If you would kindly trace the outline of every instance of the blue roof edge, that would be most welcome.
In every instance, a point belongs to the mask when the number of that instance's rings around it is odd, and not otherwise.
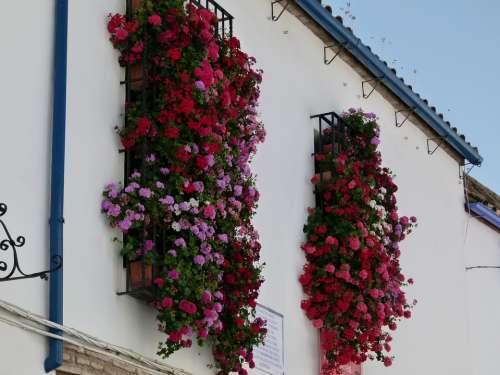
[[[403,102],[410,108],[456,151],[460,155],[474,165],[480,165],[483,160],[478,151],[463,139],[435,112],[387,66],[383,63],[381,59],[377,56],[338,20],[331,15],[321,4],[319,0],[295,0],[296,4],[299,6],[308,14],[326,31],[338,42],[345,45],[345,49],[347,50],[391,91]]]
[[[487,221],[498,229],[500,229],[500,218],[495,212],[479,202],[475,202],[477,203],[472,203],[468,204],[468,206],[471,210],[472,211],[478,215],[483,219]]]

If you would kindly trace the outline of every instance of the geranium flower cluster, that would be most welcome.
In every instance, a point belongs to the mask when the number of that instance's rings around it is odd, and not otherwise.
[[[119,64],[142,72],[141,91],[126,104],[127,122],[119,131],[122,145],[132,156],[131,164],[135,167],[125,187],[113,182],[105,188],[102,208],[112,226],[126,235],[122,253],[131,260],[142,258],[157,268],[160,276],[154,280],[155,296],[154,306],[158,309],[159,328],[169,336],[159,347],[158,354],[165,357],[182,347],[190,347],[194,339],[200,344],[210,340],[218,374],[226,374],[233,371],[245,375],[244,363],[254,367],[252,348],[262,342],[265,333],[264,322],[253,315],[259,288],[263,281],[259,261],[260,243],[251,222],[259,196],[249,164],[258,144],[264,140],[265,134],[256,112],[261,72],[254,69],[255,60],[242,52],[238,39],[216,36],[217,19],[210,11],[176,0],[148,2],[136,10],[130,19],[118,14],[110,17],[108,27],[114,47],[120,51]]]
[[[377,149],[379,142],[379,128],[374,114],[353,109],[342,114],[347,133],[329,127],[321,134],[323,147],[314,155],[321,172],[312,178],[317,197],[317,208],[310,208],[307,223],[304,227],[306,241],[302,246],[307,262],[299,279],[307,298],[302,301],[301,306],[314,327],[320,330],[321,344],[329,364],[324,370],[339,370],[341,366],[350,363],[360,364],[368,359],[377,359],[390,367],[393,358],[389,355],[392,338],[389,332],[396,329],[397,323],[402,317],[409,318],[415,301],[409,303],[402,288],[414,282],[401,274],[399,259],[401,253],[399,244],[416,224],[416,217],[399,216],[395,196],[397,187],[389,170],[381,166],[381,156]]]

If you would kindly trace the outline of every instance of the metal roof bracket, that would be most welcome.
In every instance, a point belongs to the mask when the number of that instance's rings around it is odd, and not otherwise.
[[[382,79],[384,79],[384,75],[380,77],[362,81],[362,91],[363,97],[364,99],[368,99],[378,86],[381,82]],[[371,87],[371,89],[368,93],[367,91],[369,87]]]
[[[324,61],[325,65],[330,65],[341,52],[346,49],[346,48],[348,44],[347,40],[346,42],[340,44],[335,52],[332,48],[338,46],[336,45],[332,45],[324,46]],[[328,60],[327,56],[327,52],[328,48],[334,52],[334,56]]]
[[[275,0],[271,2],[271,18],[274,22],[278,21],[290,4],[291,0]],[[279,3],[282,7],[281,11],[276,15],[275,14],[275,6]],[[282,4],[284,1],[285,5]]]
[[[427,146],[427,150],[429,155],[433,155],[437,149],[439,149],[445,140],[446,140],[447,136],[442,137],[440,136],[441,137],[429,138],[426,140]],[[434,143],[434,147],[432,144],[430,143]],[[439,142],[436,141],[440,140],[439,141]]]
[[[408,120],[411,115],[415,113],[416,109],[416,107],[411,108],[405,109],[395,111],[395,126],[399,128],[400,127]],[[404,117],[401,122],[399,122],[398,115],[400,113],[406,113],[406,115]]]

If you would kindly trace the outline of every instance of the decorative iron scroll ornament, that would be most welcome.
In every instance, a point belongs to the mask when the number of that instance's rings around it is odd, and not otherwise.
[[[3,203],[0,203],[0,227],[3,231],[3,235],[0,239],[4,236],[7,237],[0,241],[0,251],[8,252],[10,248],[12,251],[12,266],[9,267],[9,263],[0,259],[0,282],[40,277],[41,279],[48,280],[48,274],[62,268],[62,257],[58,256],[51,257],[51,269],[30,274],[27,274],[22,271],[19,264],[18,254],[17,252],[20,247],[24,246],[25,242],[25,236],[17,236],[17,238],[13,239],[5,223],[1,218],[7,213],[7,205]],[[19,275],[21,276],[16,276],[16,270]]]

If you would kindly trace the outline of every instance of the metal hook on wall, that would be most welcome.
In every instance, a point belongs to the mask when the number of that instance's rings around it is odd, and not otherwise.
[[[400,127],[408,120],[411,115],[415,113],[416,107],[411,107],[413,108],[404,109],[396,111],[395,112],[395,126],[399,128]],[[406,114],[402,121],[400,122],[399,123],[398,114],[401,113],[406,113]]]
[[[429,155],[433,155],[437,149],[439,149],[447,137],[446,136],[442,137],[429,138],[426,140],[427,146],[427,150]],[[431,142],[435,144],[434,147],[431,144]],[[439,142],[436,141],[440,140],[439,141]]]
[[[380,77],[362,81],[362,90],[363,98],[366,99],[370,97],[372,93],[373,93],[380,83],[384,76]],[[368,93],[366,88],[365,90],[365,84],[367,88],[368,87],[371,87],[371,89]],[[371,83],[375,82],[375,84]]]
[[[275,22],[279,20],[282,15],[288,7],[290,3],[290,0],[275,0],[271,2],[271,20]],[[275,6],[279,3],[282,7],[281,11],[276,15],[275,14]],[[281,4],[285,1],[285,5]]]
[[[4,221],[0,219],[0,227],[3,231],[5,238],[0,241],[0,250],[6,252],[10,249],[12,252],[12,263],[11,267],[6,261],[0,261],[0,282],[40,277],[42,279],[47,280],[50,273],[56,271],[62,267],[62,256],[53,256],[51,259],[50,269],[39,272],[28,274],[22,271],[19,262],[18,248],[24,246],[25,242],[25,236],[19,236],[13,238]],[[7,212],[7,205],[3,203],[0,203],[0,217],[4,216]],[[2,271],[5,275],[1,275]],[[14,276],[18,274],[21,276]]]
[[[332,45],[324,46],[324,61],[325,65],[330,65],[341,52],[347,48],[348,43],[347,41],[338,45]],[[327,50],[329,49],[334,52],[334,56],[330,59],[328,59],[327,54]],[[333,51],[333,48],[335,47],[338,46],[337,51]]]

